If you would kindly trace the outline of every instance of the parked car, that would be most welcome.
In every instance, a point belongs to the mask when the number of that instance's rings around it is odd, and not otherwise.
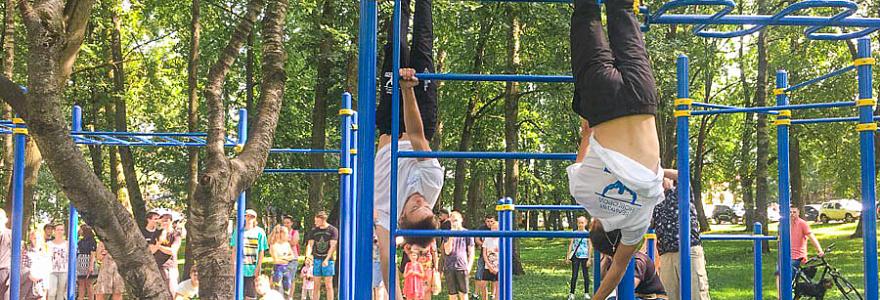
[[[716,224],[722,224],[722,222],[728,222],[732,224],[739,224],[742,219],[741,216],[737,215],[734,209],[727,205],[715,205],[713,210],[712,217]]]
[[[809,221],[818,221],[819,213],[821,206],[822,205],[805,205],[803,215],[804,213],[804,220]]]
[[[824,223],[827,223],[833,220],[841,220],[847,223],[853,222],[859,218],[861,214],[862,206],[858,201],[850,199],[840,199],[838,200],[833,200],[823,203],[820,209],[819,216],[819,220]]]

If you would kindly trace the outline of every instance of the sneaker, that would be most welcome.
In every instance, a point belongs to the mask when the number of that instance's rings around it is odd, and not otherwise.
[[[591,300],[591,298],[590,294],[586,293],[584,295],[584,299],[587,300]]]
[[[568,300],[573,300],[575,299],[575,295],[573,294],[569,294],[568,296]]]

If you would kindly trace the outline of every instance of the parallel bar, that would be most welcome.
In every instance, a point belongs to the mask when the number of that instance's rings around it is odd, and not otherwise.
[[[753,288],[754,292],[754,300],[763,300],[763,289],[762,276],[763,274],[762,269],[763,241],[755,240],[753,244],[753,250],[754,260],[753,264],[754,268]],[[757,222],[753,225],[753,231],[755,236],[759,236],[763,234],[762,229],[762,224]]]
[[[561,83],[574,82],[573,76],[563,75],[529,75],[507,74],[470,74],[448,73],[417,73],[416,76],[421,80],[433,80],[456,81],[472,81],[495,82],[524,82],[547,83]]]
[[[22,240],[24,185],[24,178],[26,138],[26,134],[13,133],[14,145],[12,197],[12,210],[10,213],[12,221],[11,243],[10,288],[11,295],[20,295],[21,280]]]
[[[503,237],[522,238],[589,238],[589,232],[583,231],[513,231],[509,232],[485,230],[464,230],[460,231],[442,230],[425,230],[399,229],[394,234],[398,236],[425,237],[495,237],[499,238]]]
[[[302,154],[339,154],[341,150],[335,149],[304,149],[284,148],[279,149],[271,149],[268,153],[281,153]]]
[[[543,210],[558,210],[577,211],[581,211],[585,210],[583,206],[577,205],[515,205],[515,210],[520,211]]]
[[[749,112],[750,113],[758,113],[770,111],[789,110],[811,109],[818,108],[847,107],[855,106],[855,101],[845,101],[843,102],[817,103],[805,104],[786,105],[780,106],[760,107],[729,109],[722,109],[702,111],[696,111],[692,112],[692,115],[709,115],[720,114],[743,113]]]
[[[71,201],[69,205],[69,212],[67,229],[68,247],[68,251],[67,264],[68,268],[67,277],[67,289],[66,291],[67,299],[76,299],[77,285],[76,262],[77,254],[79,216],[77,210]],[[82,111],[80,106],[75,105],[72,110],[72,130],[82,130]]]
[[[356,210],[360,213],[368,212],[365,216],[357,219],[356,231],[358,232],[355,249],[357,257],[372,257],[374,229],[374,220],[371,216],[374,209],[374,166],[376,133],[375,117],[377,88],[377,16],[378,12],[376,0],[360,0],[358,44],[358,91],[357,112],[363,112],[363,116],[357,118],[358,133],[357,138],[357,170],[355,189],[357,204]],[[357,299],[372,299],[372,282],[360,276],[361,280],[355,280]],[[355,260],[355,274],[372,274],[372,261],[365,259]]]
[[[635,273],[635,258],[630,258],[630,260],[622,279],[617,286],[617,300],[636,300],[635,293],[635,286],[634,281]]]
[[[777,161],[778,173],[778,200],[780,209],[779,232],[780,239],[778,245],[779,250],[780,290],[780,300],[791,300],[793,295],[792,292],[792,285],[791,250],[791,228],[790,205],[791,198],[790,194],[789,141],[789,125],[783,124],[777,125],[777,153],[778,157]],[[779,70],[776,76],[776,89],[785,89],[788,85],[788,73],[783,70]],[[780,94],[776,96],[776,104],[780,107],[787,106],[789,103],[788,94]]]
[[[743,108],[741,107],[732,106],[726,105],[714,104],[698,102],[695,102],[691,104],[695,107],[711,108],[720,109],[734,109]],[[777,115],[780,113],[777,111],[767,111],[769,112],[765,112],[765,113],[773,115]]]
[[[690,220],[690,201],[684,201],[690,198],[691,191],[690,180],[690,173],[689,116],[684,115],[676,118],[677,163],[679,183],[677,188],[679,203],[679,237],[685,237],[690,236],[691,225]],[[680,300],[691,300],[691,259],[690,252],[691,244],[689,238],[679,238],[679,273],[681,277],[679,282]],[[689,98],[689,58],[684,55],[679,55],[676,62],[677,88],[677,98]],[[686,110],[691,108],[685,105],[678,105],[675,110]]]
[[[729,234],[706,234],[701,236],[700,240],[705,241],[762,241],[766,240],[769,241],[773,240],[777,240],[777,236],[755,235]]]
[[[461,159],[530,159],[553,160],[576,160],[576,153],[536,153],[514,152],[468,152],[446,151],[400,151],[398,157],[425,158],[438,158]]]
[[[353,257],[354,251],[353,241],[354,237],[353,227],[354,229],[353,218],[354,213],[350,196],[350,178],[351,174],[341,174],[339,179],[340,189],[340,226],[339,238],[340,248],[344,251],[338,251],[338,260],[340,276],[339,279],[339,299],[346,300],[355,300],[354,293]],[[340,156],[340,168],[350,168],[350,137],[351,120],[348,115],[343,114],[339,116],[340,118],[340,148],[337,152]],[[351,96],[348,92],[342,94],[341,105],[341,109],[351,109]]]
[[[335,174],[339,172],[339,170],[330,168],[322,169],[277,169],[264,169],[263,174],[300,174],[304,173],[313,174],[322,173]]]
[[[876,132],[872,130],[859,132],[861,165],[861,184],[863,212],[862,211],[863,239],[864,273],[865,299],[878,299],[878,247],[877,242],[876,187],[875,144],[874,140]],[[873,65],[860,65],[858,69],[858,85],[859,99],[868,99],[873,98],[873,86],[872,82],[873,70]],[[858,39],[858,58],[871,58],[871,41],[866,38]],[[860,124],[867,124],[872,123],[874,119],[872,106],[860,106],[859,115]]]
[[[407,37],[401,37],[401,28],[402,24],[401,17],[401,0],[394,0],[394,6],[392,20],[392,67],[390,76],[391,98],[391,121],[390,164],[389,199],[389,206],[392,211],[397,211],[398,175],[398,167],[400,123],[400,101],[399,79],[401,52],[401,43],[405,43]],[[398,214],[395,213],[390,215],[389,226],[390,240],[391,246],[389,247],[390,256],[389,271],[389,281],[385,284],[389,292],[389,299],[397,299],[397,293],[403,291],[395,291],[398,281],[396,263],[396,237],[395,233],[398,225]],[[410,23],[406,20],[406,27]]]
[[[235,265],[235,299],[240,300],[244,299],[244,291],[243,287],[244,275],[243,271],[244,251],[244,237],[246,201],[246,192],[242,191],[237,199],[236,216],[236,235],[235,252],[236,256]],[[243,109],[239,109],[238,137],[237,144],[244,145],[247,141],[248,125],[248,117],[247,110]]]
[[[655,258],[655,253],[656,249],[657,239],[654,228],[649,228],[648,233],[646,237],[646,250],[647,254],[652,261],[653,261],[658,258]]]
[[[787,92],[792,92],[810,85],[842,74],[855,69],[855,66],[852,65],[839,69],[818,77],[796,84],[784,89]]]

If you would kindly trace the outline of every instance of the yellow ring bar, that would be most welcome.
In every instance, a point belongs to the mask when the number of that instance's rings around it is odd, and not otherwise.
[[[873,65],[876,63],[876,59],[872,57],[867,57],[869,58],[859,58],[854,60],[853,62],[853,66],[872,65]]]
[[[357,155],[357,149],[350,149],[350,154],[353,155]]]
[[[635,0],[633,4],[633,11],[636,16],[640,16],[640,0]]]
[[[688,105],[688,106],[692,105],[693,101],[693,99],[689,98],[677,98],[676,100],[675,98],[674,104],[675,106],[684,105]]]
[[[691,116],[691,111],[689,110],[676,110],[673,115],[675,116],[673,117],[682,117]]]
[[[787,125],[791,125],[791,119],[776,119],[773,124],[774,126]]]
[[[25,121],[21,118],[12,118],[12,122],[15,124],[25,124]]]
[[[499,204],[501,205],[496,205],[496,211],[511,211],[515,210],[514,205],[512,204]]]
[[[647,233],[649,234],[645,234],[645,238],[648,239],[655,239],[655,240],[657,239],[657,235],[652,233]]]
[[[791,117],[792,115],[792,111],[790,110],[780,110],[778,116]]]
[[[785,89],[781,88],[775,88],[777,89],[773,89],[773,94],[776,96],[784,94],[786,94]]]
[[[358,128],[357,124],[352,124],[351,129],[355,131],[359,130],[358,129]]]
[[[870,98],[866,99],[860,99],[856,101],[856,105],[857,107],[866,106],[873,106],[877,105],[877,99],[875,98]]]
[[[862,132],[863,131],[875,131],[879,128],[878,127],[876,123],[864,123],[860,124],[857,124],[856,127],[856,131]]]
[[[13,128],[13,133],[17,134],[21,134],[28,135],[28,129],[26,128]]]
[[[238,144],[234,146],[233,149],[235,153],[241,153],[243,150],[244,145],[240,144]]]
[[[338,174],[348,175],[353,173],[353,170],[350,168],[341,168],[338,170]]]
[[[351,109],[340,109],[339,111],[339,115],[354,115],[355,111]]]

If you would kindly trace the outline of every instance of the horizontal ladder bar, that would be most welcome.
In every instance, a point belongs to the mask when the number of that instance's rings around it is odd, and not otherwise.
[[[331,169],[326,169],[264,169],[262,173],[269,174],[285,174],[306,173],[330,173],[335,174],[339,172],[339,169]]]
[[[849,122],[858,122],[860,118],[856,117],[835,117],[831,118],[824,118],[802,119],[794,119],[790,122],[793,124],[811,124],[826,123]],[[874,116],[874,121],[880,121],[880,116]]]
[[[716,104],[697,102],[693,102],[692,105],[696,107],[710,108],[717,109],[739,109],[744,107],[731,106]],[[768,111],[767,114],[776,115],[778,115],[778,111]]]
[[[536,82],[551,83],[574,82],[573,76],[557,75],[532,75],[510,74],[469,74],[447,73],[417,73],[415,76],[421,80],[470,81],[503,82]]]
[[[668,14],[662,14],[664,15],[651,17],[649,23],[654,24],[682,24],[701,25],[705,24],[714,25],[765,25],[788,26],[819,26],[826,25],[830,27],[856,27],[873,28],[880,27],[880,18],[871,18],[849,17],[839,20],[831,20],[831,17],[808,16],[789,15],[774,20],[774,16],[770,15],[727,15],[717,18],[710,15]]]
[[[847,107],[855,106],[855,101],[846,101],[844,102],[818,103],[808,104],[801,104],[777,106],[728,109],[722,109],[702,111],[694,111],[690,113],[693,115],[709,115],[720,114],[743,113],[758,113],[771,111],[788,110],[813,109],[818,108]]]
[[[270,149],[269,153],[281,153],[302,154],[339,154],[341,150],[325,149],[305,149],[283,148],[277,149]]]
[[[515,210],[520,211],[544,210],[560,210],[577,211],[581,211],[586,209],[582,206],[578,205],[515,205]]]
[[[480,230],[422,230],[400,229],[396,231],[396,236],[423,237],[500,237],[531,238],[585,238],[589,237],[589,232],[585,231],[502,231]]]
[[[398,156],[402,158],[406,157],[415,158],[439,158],[462,159],[531,159],[554,160],[576,160],[576,153],[536,153],[514,152],[467,152],[445,151],[399,151]]]
[[[736,234],[706,234],[701,236],[700,240],[714,240],[719,241],[723,240],[730,241],[742,241],[771,240],[775,240],[778,238],[775,236],[752,235]]]
[[[850,66],[839,69],[818,77],[796,84],[789,87],[784,90],[787,92],[791,92],[819,82],[842,74],[855,69],[855,66],[851,65]]]

